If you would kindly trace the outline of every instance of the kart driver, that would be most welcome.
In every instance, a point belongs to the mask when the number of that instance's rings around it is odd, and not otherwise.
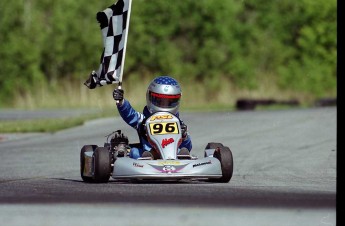
[[[149,157],[156,160],[156,153],[152,148],[152,147],[144,137],[145,135],[141,126],[144,120],[154,113],[158,111],[170,112],[179,118],[179,107],[181,94],[181,89],[179,83],[173,78],[169,76],[160,76],[151,81],[148,87],[146,94],[146,100],[147,104],[144,108],[142,113],[136,111],[130,104],[128,100],[124,99],[124,90],[116,88],[113,92],[113,97],[117,102],[117,107],[120,114],[123,119],[127,124],[136,129],[139,135],[140,143],[141,148],[132,147],[130,153],[130,157],[136,159],[140,157]],[[179,155],[188,155],[192,148],[192,143],[186,126],[181,120],[182,140],[183,140],[179,147]]]

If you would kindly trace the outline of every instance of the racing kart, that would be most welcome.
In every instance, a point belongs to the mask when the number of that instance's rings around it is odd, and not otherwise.
[[[118,180],[128,179],[131,180],[142,180],[147,179],[152,180],[156,179],[161,180],[170,180],[193,179],[225,183],[229,182],[233,173],[233,159],[231,150],[220,143],[211,142],[206,145],[203,158],[199,158],[191,155],[180,155],[178,148],[182,141],[181,128],[181,121],[174,115],[167,112],[157,112],[149,117],[142,124],[147,139],[153,148],[150,152],[154,152],[154,158],[148,157],[143,157],[135,159],[129,157],[129,153],[132,147],[137,147],[141,144],[136,143],[130,144],[127,137],[119,130],[109,134],[103,148],[96,145],[84,145],[81,150],[80,155],[80,165],[81,177],[85,182],[94,183],[107,183],[111,177]]]

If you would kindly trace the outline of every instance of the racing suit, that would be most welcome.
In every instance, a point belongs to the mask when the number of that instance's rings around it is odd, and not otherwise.
[[[140,157],[144,151],[149,151],[153,148],[152,147],[149,143],[143,136],[144,136],[141,130],[141,125],[144,119],[151,115],[146,105],[145,108],[144,106],[143,113],[138,112],[130,105],[129,101],[128,101],[124,99],[122,105],[117,105],[118,110],[120,115],[126,123],[132,127],[137,130],[139,136],[141,147],[142,148],[137,148],[133,147],[131,148],[130,157],[136,159]],[[184,147],[191,151],[192,147],[192,143],[189,135],[188,133],[185,139],[184,137],[184,139],[180,145],[179,148],[180,149]],[[177,113],[176,116],[179,117],[179,113]]]

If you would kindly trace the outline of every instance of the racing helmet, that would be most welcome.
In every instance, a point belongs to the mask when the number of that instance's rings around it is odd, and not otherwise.
[[[173,78],[169,76],[160,76],[151,81],[148,87],[146,95],[147,107],[150,113],[154,113],[158,111],[170,112],[170,113],[174,114],[178,113],[180,100],[182,94],[180,86],[178,82]]]

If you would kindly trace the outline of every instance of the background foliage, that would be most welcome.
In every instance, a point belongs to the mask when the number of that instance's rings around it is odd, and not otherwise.
[[[187,84],[207,85],[212,93],[217,94],[225,79],[238,88],[255,89],[262,80],[269,79],[280,89],[285,89],[306,92],[316,96],[320,96],[336,92],[337,69],[337,0],[277,0],[273,1],[255,0],[226,0],[222,1],[202,0],[185,0],[181,1],[159,0],[133,0],[129,37],[128,38],[124,80],[134,81],[160,74],[170,74]],[[0,106],[10,105],[14,97],[43,86],[53,90],[59,90],[59,85],[71,81],[80,84],[86,80],[90,72],[98,67],[102,48],[101,33],[95,17],[96,13],[111,5],[113,1],[106,0],[94,1],[68,0],[17,0],[15,1],[0,1]]]

